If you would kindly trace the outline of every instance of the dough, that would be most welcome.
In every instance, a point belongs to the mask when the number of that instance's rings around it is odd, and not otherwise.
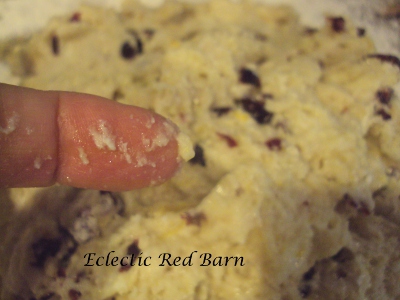
[[[56,186],[45,189],[18,189],[9,191],[9,202],[13,201],[7,229],[2,240],[1,267],[3,299],[241,299],[397,299],[400,295],[400,150],[400,101],[392,89],[399,79],[399,60],[394,57],[377,54],[367,34],[339,16],[327,17],[325,27],[316,29],[302,26],[293,10],[288,7],[268,7],[253,3],[218,0],[199,4],[167,3],[160,9],[146,8],[131,0],[125,3],[121,13],[94,7],[82,7],[76,14],[55,19],[43,30],[25,41],[13,43],[3,57],[21,78],[21,85],[41,89],[58,89],[96,94],[117,101],[151,109],[171,119],[195,142],[195,156],[177,176],[161,186],[117,194]]]

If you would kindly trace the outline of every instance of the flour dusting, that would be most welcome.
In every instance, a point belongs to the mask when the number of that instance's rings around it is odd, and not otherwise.
[[[178,160],[182,159],[185,161],[189,161],[192,157],[193,159],[194,155],[193,144],[189,136],[181,132],[180,132],[177,137],[178,147],[179,151],[179,155]]]
[[[177,133],[177,129],[174,127],[170,121],[165,121],[162,128],[158,131],[155,137],[151,139],[151,143],[150,147],[147,147],[148,143],[148,139],[142,139],[143,143],[146,147],[146,152],[152,151],[158,147],[164,147],[170,142],[172,138],[176,137]]]
[[[146,128],[150,129],[155,122],[155,120],[153,116],[151,116],[151,117],[146,123],[146,125],[145,123]]]

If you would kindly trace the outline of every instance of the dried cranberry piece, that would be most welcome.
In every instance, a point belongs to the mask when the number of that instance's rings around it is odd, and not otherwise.
[[[345,31],[345,22],[344,18],[340,17],[332,17],[327,19],[331,22],[331,27],[333,31],[337,32],[337,33]]]
[[[240,77],[239,78],[240,82],[247,84],[250,84],[258,88],[262,87],[261,86],[261,82],[259,78],[252,70],[245,68],[241,68],[239,72],[240,73]]]
[[[154,36],[155,32],[155,30],[153,29],[147,28],[149,29],[144,29],[143,32],[148,39],[152,38]]]
[[[138,246],[138,242],[139,243],[137,239],[133,241],[133,243],[128,246],[127,250],[127,254],[130,255],[138,256],[140,254],[141,250]]]
[[[307,272],[303,274],[303,279],[304,281],[308,281],[312,280],[312,279],[314,276],[316,272],[314,267],[311,267]]]
[[[132,266],[126,262],[123,263],[127,265],[122,265],[119,270],[119,272],[124,272],[129,270]]]
[[[79,291],[74,289],[70,289],[68,293],[70,299],[73,300],[78,300],[82,295],[83,294]]]
[[[227,135],[220,133],[217,132],[218,136],[227,142],[227,145],[231,148],[236,147],[238,145],[236,141],[237,140],[235,140],[231,137],[228,135]]]
[[[355,211],[359,213],[361,213],[365,215],[370,215],[371,212],[365,202],[361,201],[358,201],[354,200],[352,196],[346,193],[347,194],[344,194],[342,199],[338,202],[334,210],[340,214],[347,213],[351,213]]]
[[[192,164],[198,164],[204,167],[206,166],[205,158],[204,155],[204,151],[202,147],[200,145],[196,144],[194,148],[194,150],[195,154],[193,158],[188,161]]]
[[[263,100],[271,99],[275,99],[274,98],[273,94],[269,93],[263,93],[261,96]]]
[[[211,108],[212,112],[216,113],[218,117],[225,115],[233,109],[230,107],[214,107],[216,108]]]
[[[357,28],[357,36],[360,37],[364,37],[366,32],[366,29],[364,28]]]
[[[314,28],[308,27],[304,29],[304,34],[309,36],[313,35],[318,32],[318,30]]]
[[[60,44],[58,36],[54,34],[53,36],[52,34],[51,41],[51,45],[52,51],[54,55],[59,55],[60,51]]]
[[[392,88],[388,87],[384,87],[377,91],[376,96],[377,98],[381,103],[386,105],[389,104],[393,96],[394,92],[394,91]]]
[[[186,212],[181,217],[185,220],[187,225],[192,225],[201,226],[202,222],[206,220],[206,215],[202,212],[197,213],[193,214]]]
[[[69,21],[72,22],[80,22],[81,20],[81,13],[77,12],[76,12],[70,17]]]
[[[359,207],[358,206],[357,202],[353,199],[353,197],[346,193],[343,197],[342,200],[343,201],[347,204],[348,204],[353,207],[355,208]]]
[[[31,245],[33,251],[33,255],[35,259],[35,261],[31,263],[33,267],[43,268],[46,261],[49,257],[53,257],[57,254],[61,247],[62,241],[59,239],[41,238],[36,242]]]
[[[121,54],[123,58],[127,59],[131,59],[135,57],[137,53],[136,49],[128,42],[124,42],[121,48]]]
[[[265,142],[265,144],[270,150],[274,151],[278,151],[282,149],[282,142],[280,138],[272,138]]]
[[[118,89],[115,89],[111,97],[112,100],[117,101],[122,98],[124,97],[124,95],[121,91],[121,90],[117,88]]]
[[[375,58],[380,60],[383,62],[387,62],[392,64],[400,68],[400,59],[397,57],[392,55],[384,54],[371,54],[366,56],[368,57],[366,58]]]
[[[350,261],[354,259],[354,255],[352,251],[349,249],[345,247],[338,252],[338,253],[333,256],[332,257],[333,260],[339,263],[344,263],[348,261]]]
[[[141,253],[141,249],[138,246],[139,241],[137,239],[133,241],[133,243],[128,246],[127,251],[127,255],[133,255],[133,258],[132,263],[134,263],[137,257]],[[129,270],[132,266],[129,264],[120,267],[119,271],[122,272]]]
[[[370,209],[369,208],[365,202],[361,201],[360,201],[358,209],[359,212],[365,215],[370,215],[371,213]]]
[[[264,102],[260,101],[253,100],[249,98],[245,98],[243,99],[237,100],[236,103],[238,104],[256,120],[259,124],[267,124],[271,122],[273,115],[274,114],[264,109]]]
[[[128,33],[133,36],[136,41],[136,50],[137,54],[143,53],[143,43],[137,32],[134,30],[128,30]]]
[[[262,41],[266,41],[268,40],[268,36],[262,33],[258,32],[257,31],[254,35],[254,38],[257,40]]]
[[[137,50],[139,54],[142,53],[143,53],[143,44],[142,40],[138,37],[136,37],[137,45]]]
[[[85,271],[81,271],[77,273],[75,277],[75,283],[77,283],[82,282],[80,281],[86,277],[86,275]]]
[[[59,268],[57,271],[57,277],[64,278],[66,277],[66,269],[64,268]]]
[[[391,119],[391,115],[388,113],[383,109],[380,109],[376,111],[376,114],[381,116],[384,121],[387,121]]]

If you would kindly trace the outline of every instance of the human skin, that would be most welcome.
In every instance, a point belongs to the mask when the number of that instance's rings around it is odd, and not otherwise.
[[[0,84],[0,187],[31,187],[48,186],[58,183],[75,187],[115,191],[130,190],[164,182],[176,173],[181,164],[176,137],[179,131],[173,124],[161,116],[139,107],[125,105],[96,96],[77,93],[54,91],[42,91],[3,84]],[[162,136],[161,142],[155,143]]]

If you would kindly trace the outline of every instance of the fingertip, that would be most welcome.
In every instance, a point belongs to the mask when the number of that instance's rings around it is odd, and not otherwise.
[[[63,93],[60,97],[58,121],[59,131],[59,166],[57,174],[57,181],[62,184],[85,188],[115,191],[131,190],[161,183],[173,176],[180,167],[182,160],[179,154],[179,147],[177,139],[179,131],[175,125],[161,116],[147,110],[138,107],[125,105],[95,96],[70,93]]]

